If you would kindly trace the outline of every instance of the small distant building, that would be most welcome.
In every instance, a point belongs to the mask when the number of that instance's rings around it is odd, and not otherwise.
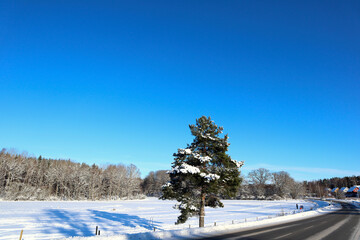
[[[342,187],[339,191],[339,193],[344,193],[344,194],[348,192],[349,188],[345,187]]]
[[[336,187],[332,189],[331,192],[332,193],[337,193],[339,189],[340,188]]]
[[[359,192],[360,187],[359,185],[355,185],[349,189],[348,190],[345,195],[347,197],[360,197],[360,190]]]

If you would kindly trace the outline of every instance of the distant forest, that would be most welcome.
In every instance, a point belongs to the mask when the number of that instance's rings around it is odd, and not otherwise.
[[[249,173],[245,178],[241,187],[239,190],[238,197],[242,199],[266,199],[271,200],[287,198],[316,197],[325,197],[329,196],[329,188],[331,189],[335,187],[341,188],[342,187],[347,187],[349,188],[355,185],[360,185],[360,176],[342,177],[343,178],[336,177],[328,179],[323,179],[311,181],[305,181],[299,182],[294,180],[290,175],[290,174],[284,171],[274,172],[270,172],[268,169],[261,168],[250,171]],[[337,194],[333,197],[340,198],[345,198],[345,193]]]
[[[13,150],[1,149],[0,154],[0,199],[7,200],[101,200],[134,199],[149,196],[160,197],[162,186],[170,180],[166,170],[151,172],[142,180],[139,169],[134,164],[126,165],[122,164],[100,167],[94,164],[77,163],[70,160],[59,160],[48,158],[28,156],[26,153],[20,154]],[[315,196],[322,197],[327,195],[325,188],[342,187],[350,187],[354,185],[360,185],[360,176],[324,179],[313,181],[296,182],[288,173],[283,171],[271,173],[268,169],[258,169],[250,172],[245,178],[236,198],[243,199],[267,199],[294,198],[306,196]]]
[[[17,154],[16,152],[3,149],[0,153],[0,198],[6,200],[80,200],[123,199],[142,198],[144,192],[154,195],[159,194],[159,190],[156,192],[153,188],[153,180],[159,181],[160,180],[149,177],[145,183],[141,178],[139,169],[133,164],[127,166],[122,164],[114,165],[108,165],[102,168],[94,164],[90,166],[84,163],[80,164],[69,160],[58,160],[39,157],[30,157],[25,154]],[[162,182],[163,185],[169,180],[165,177]],[[162,183],[156,182],[156,187]]]
[[[327,188],[332,188],[330,189],[337,187],[341,188],[342,187],[347,187],[349,188],[355,185],[360,185],[360,176],[348,176],[346,177],[341,177],[343,178],[336,177],[328,179],[323,179],[311,181],[306,181],[304,182],[307,187],[307,191],[312,194],[316,196],[322,197],[327,195],[326,187]]]

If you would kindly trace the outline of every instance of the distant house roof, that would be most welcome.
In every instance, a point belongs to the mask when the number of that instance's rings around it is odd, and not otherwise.
[[[338,191],[339,189],[340,188],[336,187],[332,189],[331,192],[334,193]]]
[[[348,192],[355,192],[355,193],[359,191],[360,186],[356,185],[355,185],[349,189]]]
[[[346,192],[350,189],[346,187],[342,187],[340,190],[340,192],[346,193]]]

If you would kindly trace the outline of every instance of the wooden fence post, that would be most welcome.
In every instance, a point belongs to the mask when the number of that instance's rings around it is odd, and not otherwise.
[[[21,230],[20,239],[18,240],[22,240],[23,230]]]

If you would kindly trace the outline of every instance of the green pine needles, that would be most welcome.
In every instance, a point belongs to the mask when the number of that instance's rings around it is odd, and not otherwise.
[[[195,216],[199,216],[199,227],[204,227],[205,206],[214,207],[223,207],[220,197],[234,197],[241,183],[240,168],[245,162],[233,160],[227,153],[229,144],[227,135],[221,137],[223,128],[218,126],[208,117],[203,116],[196,120],[196,124],[189,126],[192,134],[194,138],[193,142],[184,149],[178,149],[178,152],[173,154],[174,158],[172,165],[172,170],[168,172],[170,176],[170,182],[163,186],[162,190],[163,194],[160,199],[176,200],[180,203],[175,205],[175,208],[179,209],[181,213],[177,220],[176,224],[185,223],[189,217]]]

